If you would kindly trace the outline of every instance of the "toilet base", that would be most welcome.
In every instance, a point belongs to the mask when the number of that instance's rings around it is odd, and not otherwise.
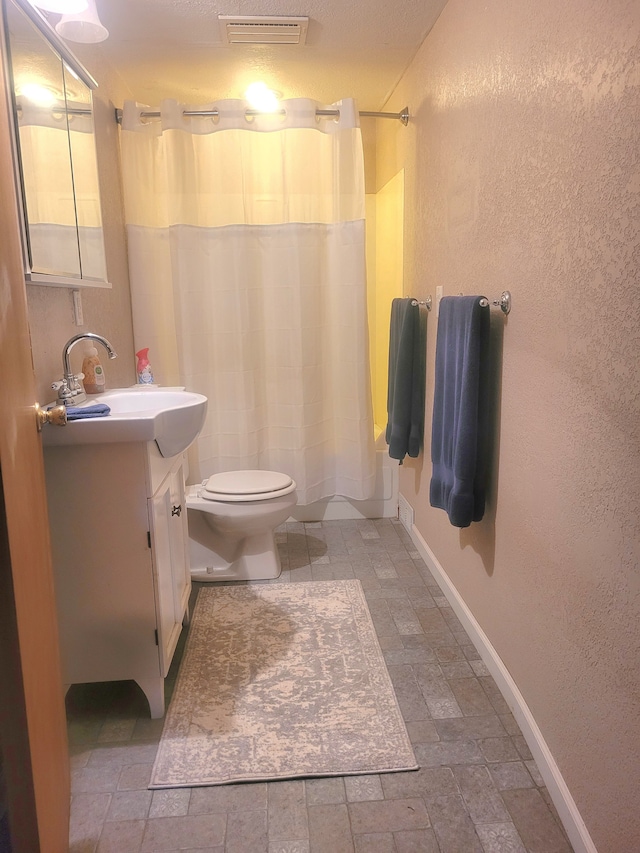
[[[282,570],[276,542],[273,533],[267,532],[243,540],[239,543],[238,554],[228,560],[191,538],[189,542],[190,553],[191,579],[195,582],[215,583],[220,581],[245,580],[270,580],[279,577]]]

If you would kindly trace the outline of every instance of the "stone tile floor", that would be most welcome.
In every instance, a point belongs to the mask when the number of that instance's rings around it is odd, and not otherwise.
[[[147,788],[163,721],[150,719],[145,698],[133,682],[72,686],[67,698],[72,777],[70,853],[173,853],[178,850],[205,853],[542,853],[570,853],[571,848],[524,739],[501,694],[403,527],[394,519],[284,524],[277,534],[284,570],[277,582],[360,578],[420,768],[413,772],[152,791]],[[185,630],[167,680],[167,703],[174,683],[185,639]]]

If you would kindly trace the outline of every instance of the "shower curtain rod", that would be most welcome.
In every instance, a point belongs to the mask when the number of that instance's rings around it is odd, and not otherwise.
[[[407,126],[409,119],[409,110],[407,105],[400,113],[369,111],[359,111],[359,115],[364,117],[387,118],[401,121],[403,125]],[[183,110],[183,116],[192,116],[211,117],[219,115],[219,111],[215,109],[211,110]],[[244,115],[251,116],[271,114],[285,115],[285,110],[280,110],[273,113],[267,113],[263,111],[252,109],[247,109]],[[341,111],[337,110],[316,109],[316,115],[321,116],[339,116]],[[142,111],[139,115],[143,118],[152,118],[161,116],[160,111]],[[122,124],[122,109],[116,107],[115,112],[117,123]]]

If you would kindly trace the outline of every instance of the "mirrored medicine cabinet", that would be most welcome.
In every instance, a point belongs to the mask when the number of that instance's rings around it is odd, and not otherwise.
[[[107,279],[93,117],[92,92],[97,84],[59,37],[44,16],[26,0],[0,0],[3,8],[6,44],[5,49],[14,127],[14,158],[23,234],[25,276],[28,283],[78,287],[111,287]]]

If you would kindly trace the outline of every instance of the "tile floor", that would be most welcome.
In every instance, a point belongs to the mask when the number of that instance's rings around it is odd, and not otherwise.
[[[67,698],[72,777],[70,853],[172,853],[179,850],[206,853],[570,853],[571,848],[522,735],[497,687],[403,527],[395,519],[284,524],[277,534],[284,570],[277,582],[360,578],[420,767],[418,771],[356,777],[313,779],[204,788],[149,791],[147,787],[163,721],[150,721],[146,701],[132,682],[72,686]],[[168,702],[184,642],[184,633],[166,684]]]

